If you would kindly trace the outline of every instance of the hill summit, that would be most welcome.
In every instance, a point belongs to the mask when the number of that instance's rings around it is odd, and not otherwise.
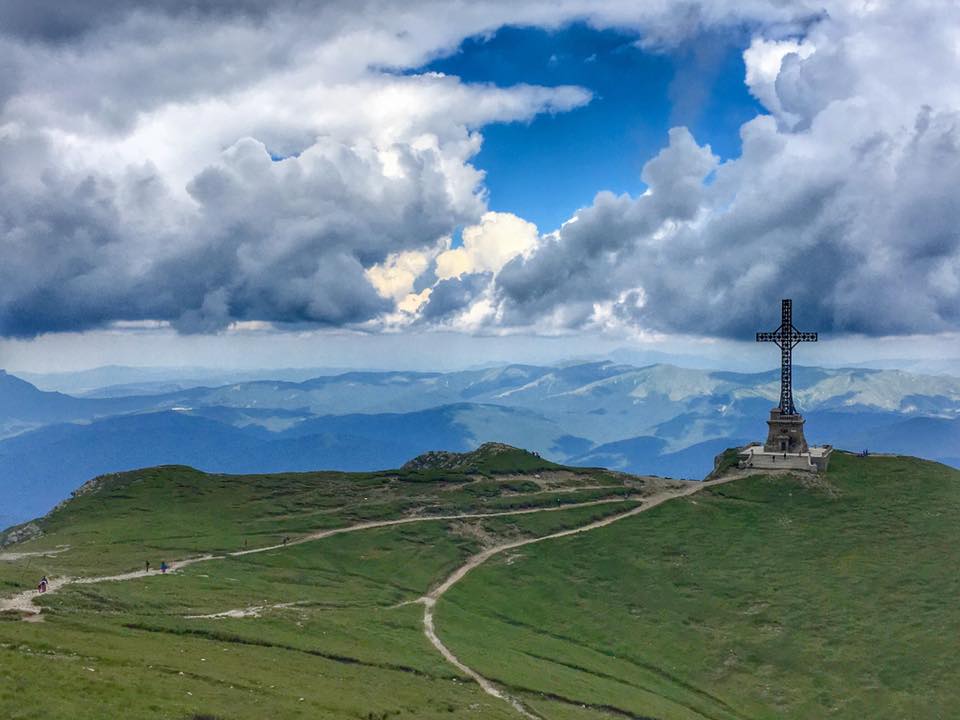
[[[562,466],[544,459],[538,454],[503,443],[495,442],[486,442],[476,449],[468,452],[430,451],[413,458],[402,466],[402,470],[411,471],[442,470],[468,473],[495,474],[526,472],[560,468]]]

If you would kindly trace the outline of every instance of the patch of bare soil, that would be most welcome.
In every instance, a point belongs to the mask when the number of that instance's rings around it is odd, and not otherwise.
[[[64,545],[52,550],[48,550],[24,552],[0,552],[0,562],[14,562],[31,557],[50,557],[65,552],[70,549],[70,545]]]
[[[476,541],[483,548],[493,547],[502,543],[505,539],[488,531],[478,522],[457,521],[450,524],[450,532],[455,535]]]

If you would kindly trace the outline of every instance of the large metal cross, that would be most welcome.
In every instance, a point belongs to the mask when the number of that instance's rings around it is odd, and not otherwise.
[[[775,332],[757,332],[756,337],[756,342],[774,342],[781,350],[781,375],[780,410],[783,415],[796,415],[792,392],[792,350],[800,342],[816,342],[818,337],[816,332],[800,332],[793,326],[792,317],[792,299],[782,299],[782,321],[780,326]]]

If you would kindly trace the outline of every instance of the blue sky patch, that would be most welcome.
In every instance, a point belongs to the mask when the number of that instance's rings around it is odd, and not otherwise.
[[[484,127],[484,145],[474,164],[486,171],[491,210],[514,212],[536,223],[541,231],[550,231],[569,218],[576,209],[589,204],[599,189],[636,195],[645,189],[639,175],[644,163],[666,145],[669,127],[686,124],[700,143],[708,142],[723,159],[740,155],[739,126],[763,110],[745,88],[742,51],[750,39],[746,36],[702,35],[665,54],[637,47],[637,36],[616,30],[598,31],[580,23],[555,31],[524,27],[505,27],[494,35],[466,39],[457,52],[417,70],[455,75],[467,82],[488,82],[504,87],[522,83],[550,86],[578,85],[589,89],[595,96],[589,105],[566,113],[539,116],[529,123],[500,123]]]

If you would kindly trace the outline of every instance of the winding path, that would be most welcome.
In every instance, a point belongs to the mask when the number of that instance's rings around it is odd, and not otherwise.
[[[210,554],[178,561],[171,565],[171,571],[177,571],[193,564],[272,551],[319,540],[337,535],[371,529],[422,522],[479,519],[559,511],[606,504],[641,501],[640,505],[624,512],[594,521],[582,526],[538,537],[508,542],[488,548],[472,556],[439,585],[422,597],[407,604],[415,603],[424,605],[423,628],[425,636],[446,661],[471,678],[489,695],[510,704],[518,713],[531,720],[542,720],[519,700],[461,661],[438,636],[435,623],[436,602],[471,571],[499,553],[533,544],[575,535],[604,527],[649,510],[671,499],[689,496],[705,488],[737,479],[738,474],[714,480],[702,482],[675,481],[658,493],[644,498],[630,497],[490,513],[475,513],[411,517],[393,520],[364,522],[355,525],[318,531],[287,542],[217,555]],[[140,570],[116,575],[81,578],[55,578],[49,582],[47,595],[71,584],[79,585],[131,580],[158,574]],[[32,602],[39,594],[33,589],[0,600],[0,612],[17,611],[29,616],[37,616],[43,610]],[[198,617],[243,617],[255,615],[258,607]]]
[[[373,521],[319,531],[282,543],[215,555],[211,554],[170,562],[170,572],[176,572],[193,564],[278,550],[343,534],[372,529],[423,522],[475,519],[523,515],[546,512],[553,512],[600,505],[638,501],[642,498],[630,496],[625,497],[499,512],[415,516],[393,520]],[[157,575],[158,571],[137,570],[125,573],[104,576],[86,577],[54,577],[48,583],[47,596],[69,585],[82,585],[131,580]],[[42,612],[42,608],[34,604],[33,600],[41,596],[36,589],[29,589],[8,598],[0,598],[0,612],[12,611],[36,616]]]
[[[487,694],[509,703],[522,715],[533,720],[542,719],[525,707],[521,701],[500,688],[492,681],[463,663],[440,639],[436,631],[434,612],[437,601],[472,570],[481,565],[494,556],[506,551],[549,540],[575,535],[600,528],[649,510],[671,499],[692,495],[704,488],[731,481],[734,477],[724,477],[716,480],[695,483],[679,488],[674,492],[667,490],[645,498],[643,504],[626,512],[598,520],[577,528],[570,529],[539,537],[509,542],[489,548],[471,557],[442,583],[426,595],[415,601],[424,605],[423,626],[426,637],[448,662],[476,681]]]

